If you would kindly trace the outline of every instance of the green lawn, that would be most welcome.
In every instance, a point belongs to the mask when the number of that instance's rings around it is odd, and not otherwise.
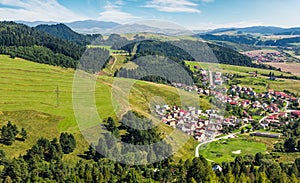
[[[221,162],[225,161],[226,162],[233,161],[236,156],[241,155],[251,154],[255,154],[259,152],[265,153],[267,149],[265,144],[257,142],[249,141],[242,138],[238,138],[236,139],[231,139],[221,140],[205,145],[200,148],[200,154],[202,155],[206,158],[212,161],[221,163]],[[239,153],[238,151],[240,151],[240,154]]]
[[[80,133],[79,128],[74,115],[72,99],[72,90],[74,71],[71,69],[65,69],[58,67],[30,62],[19,58],[11,59],[8,56],[0,55],[0,110],[4,114],[0,118],[2,124],[9,120],[15,122],[18,126],[26,128],[30,137],[27,143],[16,142],[16,146],[8,147],[2,147],[8,152],[8,156],[14,157],[31,147],[39,137],[44,136],[48,138],[58,137],[60,132],[68,132],[74,134],[79,145],[77,150],[73,153],[64,157],[73,161],[78,160],[77,155],[81,154],[87,149],[88,144]],[[182,105],[178,91],[172,87],[147,82],[124,79],[120,79],[104,76],[100,76],[97,81],[96,85],[95,96],[97,111],[102,118],[106,118],[110,116],[116,117],[113,107],[114,102],[111,98],[111,86],[115,81],[134,82],[136,82],[131,89],[129,96],[130,106],[125,107],[120,103],[116,104],[117,110],[120,111],[133,110],[145,115],[149,115],[149,103],[156,97],[160,96],[169,104]],[[174,156],[188,158],[193,156],[196,142],[191,140]],[[188,103],[197,102],[198,97],[184,91],[182,95],[189,99]],[[158,124],[164,134],[170,134],[174,129],[160,123]],[[208,101],[200,100],[202,106],[210,107]],[[56,90],[58,86],[59,90],[59,104],[57,107],[57,95]],[[35,116],[41,115],[45,115],[50,117],[43,119]],[[96,125],[102,122],[96,121]]]

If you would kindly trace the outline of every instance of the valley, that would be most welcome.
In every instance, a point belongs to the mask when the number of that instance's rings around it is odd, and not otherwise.
[[[106,182],[110,180],[114,182],[129,182],[131,174],[134,180],[153,182],[193,182],[196,178],[198,182],[224,182],[231,177],[237,180],[247,179],[251,183],[264,176],[270,181],[281,182],[284,177],[292,182],[300,177],[298,172],[300,143],[299,133],[300,125],[300,77],[297,70],[299,62],[297,56],[299,35],[285,35],[289,30],[256,27],[234,30],[218,30],[192,35],[178,35],[172,36],[164,34],[141,32],[104,35],[86,35],[75,32],[65,24],[49,25],[42,25],[32,28],[12,22],[1,22],[0,51],[0,122],[1,132],[0,147],[1,179],[12,179],[17,182],[33,182],[53,180],[60,182]],[[18,167],[28,167],[29,171],[20,176]],[[52,175],[62,173],[61,177]],[[100,131],[105,127],[106,131]]]

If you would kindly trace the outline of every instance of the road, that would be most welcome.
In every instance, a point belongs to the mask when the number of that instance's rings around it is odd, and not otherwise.
[[[113,69],[118,60],[117,61],[117,57],[113,56],[114,58],[114,62],[111,68],[111,71],[113,71]]]
[[[198,144],[195,150],[195,157],[199,157],[199,149],[202,145],[209,144],[209,143],[217,141],[223,139],[227,139],[235,135],[240,134],[240,132],[235,132],[237,133],[233,133],[223,137],[217,138]],[[286,105],[284,109],[284,112],[290,113],[296,110],[288,110],[289,102],[290,101],[286,101]],[[273,113],[271,114],[270,114],[262,118],[259,122],[260,123],[261,123],[270,116],[274,115],[275,114],[279,114],[277,113]],[[244,127],[243,125],[242,129]]]
[[[286,104],[285,108],[284,106],[284,111],[282,112],[290,113],[296,110],[288,110],[288,107],[290,103],[289,101],[285,100]],[[279,113],[273,113],[271,114],[270,114],[262,118],[259,122],[260,123],[261,123],[270,116],[277,114]]]

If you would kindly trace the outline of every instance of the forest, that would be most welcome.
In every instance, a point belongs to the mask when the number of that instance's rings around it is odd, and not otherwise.
[[[142,152],[134,151],[132,153],[128,150],[108,138],[113,137],[127,143],[135,145],[148,145],[162,140],[162,134],[159,133],[157,127],[151,128],[151,121],[133,112],[128,112],[121,121],[117,122],[112,118],[106,119],[104,126],[107,130],[99,140],[99,142],[95,147],[92,143],[84,154],[79,156],[83,158],[73,164],[62,160],[65,154],[72,153],[76,146],[76,140],[72,134],[62,133],[59,138],[54,138],[50,140],[43,138],[38,139],[36,143],[23,155],[13,159],[7,158],[3,150],[0,151],[0,163],[4,168],[0,170],[0,182],[108,182],[130,182],[134,183],[141,182],[176,182],[180,183],[189,182],[223,182],[227,183],[242,182],[252,182],[256,183],[267,182],[298,182],[300,167],[300,158],[296,159],[294,163],[279,163],[275,161],[271,154],[266,154],[258,153],[254,155],[237,156],[233,162],[211,163],[202,157],[185,160],[177,160],[167,151],[171,151],[171,147],[166,144],[158,149],[146,150],[152,153],[146,155]],[[145,162],[143,165],[134,165],[133,161],[141,161],[143,157],[147,159],[156,158],[152,156],[165,156],[161,161],[150,163]],[[111,160],[109,154],[123,156],[130,162],[125,163],[121,163]],[[119,133],[123,129],[128,133]],[[137,129],[148,129],[149,130],[139,130]]]

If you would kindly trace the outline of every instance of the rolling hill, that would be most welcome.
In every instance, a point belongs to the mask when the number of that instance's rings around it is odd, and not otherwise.
[[[69,27],[64,24],[47,25],[43,24],[45,25],[39,25],[35,27],[37,30],[48,33],[49,34],[58,38],[59,38],[76,43],[76,44],[84,46],[92,43],[96,38],[101,37],[103,37],[99,34],[90,35],[86,35],[80,34],[74,31]]]
[[[32,146],[38,138],[44,136],[50,138],[58,137],[60,131],[69,132],[74,134],[78,144],[75,152],[64,157],[70,161],[74,161],[78,160],[77,155],[82,155],[89,145],[82,136],[77,125],[73,109],[72,100],[72,89],[74,70],[68,69],[30,62],[19,58],[12,59],[4,55],[0,55],[0,93],[2,93],[0,97],[0,125],[10,120],[15,123],[20,127],[26,128],[28,132],[28,140],[24,143],[16,143],[11,146],[2,146],[10,157],[17,157],[20,153],[24,154],[28,148]],[[141,81],[137,81],[132,88],[130,95],[130,106],[132,110],[146,116],[150,113],[148,104],[155,96],[162,96],[167,103],[181,105],[180,98],[176,89],[168,86],[145,82]],[[111,87],[113,82],[120,79],[102,76],[97,79],[95,95],[98,112],[102,118],[106,118],[110,116],[116,117],[112,104],[111,97]],[[193,156],[195,141],[192,139],[174,156],[187,158]],[[161,131],[167,134],[173,131],[170,127],[160,124],[159,127]],[[202,99],[200,105],[204,107],[210,104]],[[118,109],[129,110],[128,108],[120,107]],[[191,95],[184,92],[187,97]],[[119,80],[129,81],[124,78]],[[191,102],[197,99],[191,98]],[[57,88],[59,96],[57,97]]]
[[[233,31],[246,33],[257,34],[262,34],[267,35],[265,34],[276,35],[294,35],[299,33],[300,29],[299,27],[289,28],[285,28],[270,26],[252,26],[254,27],[236,28],[224,28],[216,29],[205,33],[210,34],[215,34],[227,32],[231,32]]]

